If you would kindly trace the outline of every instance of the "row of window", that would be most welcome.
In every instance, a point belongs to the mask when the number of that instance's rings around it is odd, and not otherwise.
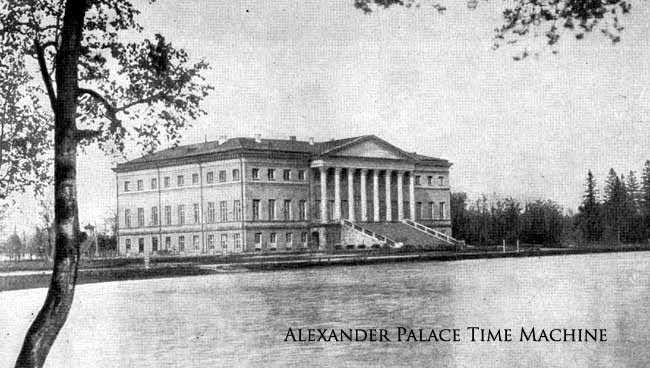
[[[263,233],[259,232],[254,234],[254,239],[255,249],[260,249],[264,246],[268,248],[276,248],[278,241],[278,233],[274,232],[269,233],[269,238],[267,243],[264,238]],[[292,232],[285,232],[285,246],[290,249],[294,243],[294,237]],[[302,232],[301,235],[300,242],[304,247],[308,246],[308,232]]]
[[[432,176],[426,176],[426,185],[430,186],[434,186],[434,177]],[[415,175],[415,185],[424,185],[422,182],[422,176],[418,175]],[[437,185],[440,186],[445,186],[444,179],[446,178],[443,176],[438,176],[438,181]]]
[[[212,184],[215,182],[215,171],[208,171],[206,174],[206,184]],[[227,182],[228,180],[226,170],[220,170],[218,173],[218,182]],[[176,175],[176,187],[183,187],[185,184],[185,175]],[[231,181],[240,181],[240,169],[232,169]],[[191,176],[191,185],[199,185],[199,174],[194,172]],[[163,179],[163,188],[171,188],[171,177],[166,175]],[[136,182],[136,191],[144,191],[144,180],[139,178]],[[158,189],[158,178],[151,178],[150,183],[150,189],[154,190]],[[124,181],[124,192],[128,192],[131,191],[131,181]]]
[[[282,179],[285,181],[290,181],[294,180],[293,175],[293,171],[290,169],[282,169]],[[276,172],[277,170],[273,168],[269,168],[267,171],[267,179],[270,181],[276,181]],[[252,168],[251,174],[252,180],[260,180],[261,169],[257,168]],[[298,174],[297,181],[306,181],[306,170],[298,170]]]
[[[242,217],[241,212],[241,200],[234,200],[232,208],[232,219],[229,220],[228,201],[222,201],[218,202],[219,208],[218,218],[220,222],[237,221],[241,221]],[[206,223],[217,223],[217,216],[215,202],[207,202]],[[186,221],[186,206],[182,204],[176,206],[176,213],[177,225],[183,225],[190,222]],[[191,219],[193,224],[199,224],[201,221],[201,212],[199,203],[194,203],[191,208]],[[148,226],[155,226],[160,225],[159,220],[159,208],[157,206],[151,207],[150,216],[150,220]],[[172,205],[167,205],[163,207],[163,225],[172,225]],[[136,213],[136,223],[137,227],[145,227],[145,208],[137,208]],[[131,218],[131,209],[125,209],[124,214],[124,228],[131,228],[133,224]]]
[[[164,246],[159,249],[159,239],[156,235],[151,237],[151,252],[156,252],[160,250],[176,250],[181,252],[186,250],[186,237],[182,235],[177,237],[177,246],[172,245],[172,237],[167,235],[164,239]],[[225,233],[221,235],[219,246],[223,249],[229,249],[229,244],[233,249],[238,250],[241,248],[241,233],[234,233],[230,235]],[[194,235],[190,238],[188,235],[188,239],[192,243],[187,245],[196,251],[201,250],[200,239],[199,235]],[[215,249],[215,234],[208,234],[206,247],[210,250]],[[138,238],[138,253],[145,253],[145,238]],[[130,238],[125,238],[125,244],[126,252],[130,252],[132,247],[131,240]],[[228,242],[230,237],[233,242]]]
[[[267,214],[266,220],[275,220],[294,221],[292,220],[304,221],[308,219],[307,206],[307,200],[298,200],[298,215],[296,219],[293,212],[292,200],[287,199],[283,202],[281,218],[277,217],[277,201],[274,199],[268,199]],[[252,214],[253,220],[261,220],[261,199],[253,199],[252,204]]]
[[[423,202],[416,202],[416,220],[425,219],[447,219],[445,202],[439,202],[436,206],[436,202],[428,202],[426,207],[423,206]],[[334,219],[334,200],[327,201],[327,219],[330,220]],[[341,204],[341,216],[347,219],[349,214],[348,201],[342,199]],[[315,200],[313,211],[315,219],[319,220],[321,216],[320,212],[321,200]],[[384,201],[379,201],[380,218],[386,218],[386,209]],[[370,219],[373,215],[373,201],[367,201],[367,214]],[[404,217],[410,218],[409,209],[409,201],[403,202]],[[354,204],[355,214],[360,214],[360,199],[356,198]],[[391,201],[392,211],[397,215],[397,201]],[[391,217],[394,218],[393,213],[391,213]]]

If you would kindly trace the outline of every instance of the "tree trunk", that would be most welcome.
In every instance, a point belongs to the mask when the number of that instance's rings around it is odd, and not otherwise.
[[[72,304],[77,276],[79,253],[79,228],[76,185],[76,151],[77,147],[75,117],[77,105],[77,97],[78,81],[77,72],[84,18],[87,7],[85,0],[67,0],[61,35],[61,42],[56,58],[56,66],[57,96],[54,104],[55,110],[55,173],[54,177],[55,197],[55,253],[52,277],[45,303],[27,332],[22,348],[16,363],[16,367],[42,367],[49,352],[58,334],[66,320]]]

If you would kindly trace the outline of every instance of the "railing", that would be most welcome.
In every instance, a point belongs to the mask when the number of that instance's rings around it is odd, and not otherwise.
[[[362,227],[353,222],[348,220],[342,219],[341,224],[361,233],[366,236],[373,238],[379,242],[387,244],[394,247],[397,242],[392,239],[380,234],[374,232],[368,229]]]
[[[457,245],[458,241],[452,237],[441,232],[423,225],[414,221],[406,219],[402,219],[402,223],[406,224],[430,235],[438,239],[446,242],[452,245]]]

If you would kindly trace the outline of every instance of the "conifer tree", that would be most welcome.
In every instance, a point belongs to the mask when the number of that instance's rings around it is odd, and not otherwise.
[[[644,222],[643,222],[645,230],[645,237],[650,239],[650,160],[646,160],[641,178],[641,201],[640,199],[641,211]]]
[[[578,225],[586,241],[595,241],[600,240],[602,232],[600,217],[600,204],[598,201],[596,185],[596,181],[590,169],[587,175],[585,193],[583,197],[583,201],[579,209],[579,213],[577,219]]]

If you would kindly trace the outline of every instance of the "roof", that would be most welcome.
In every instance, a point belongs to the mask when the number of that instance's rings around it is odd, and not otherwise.
[[[258,142],[253,138],[244,137],[230,138],[221,144],[217,141],[211,141],[175,147],[152,153],[118,165],[116,169],[126,169],[127,167],[150,163],[215,154],[242,151],[279,152],[301,154],[312,156],[320,156],[329,152],[336,151],[346,146],[367,140],[372,139],[389,146],[416,161],[433,162],[444,165],[450,165],[447,160],[406,152],[373,135],[365,135],[321,142],[313,142],[290,139],[262,139]]]

